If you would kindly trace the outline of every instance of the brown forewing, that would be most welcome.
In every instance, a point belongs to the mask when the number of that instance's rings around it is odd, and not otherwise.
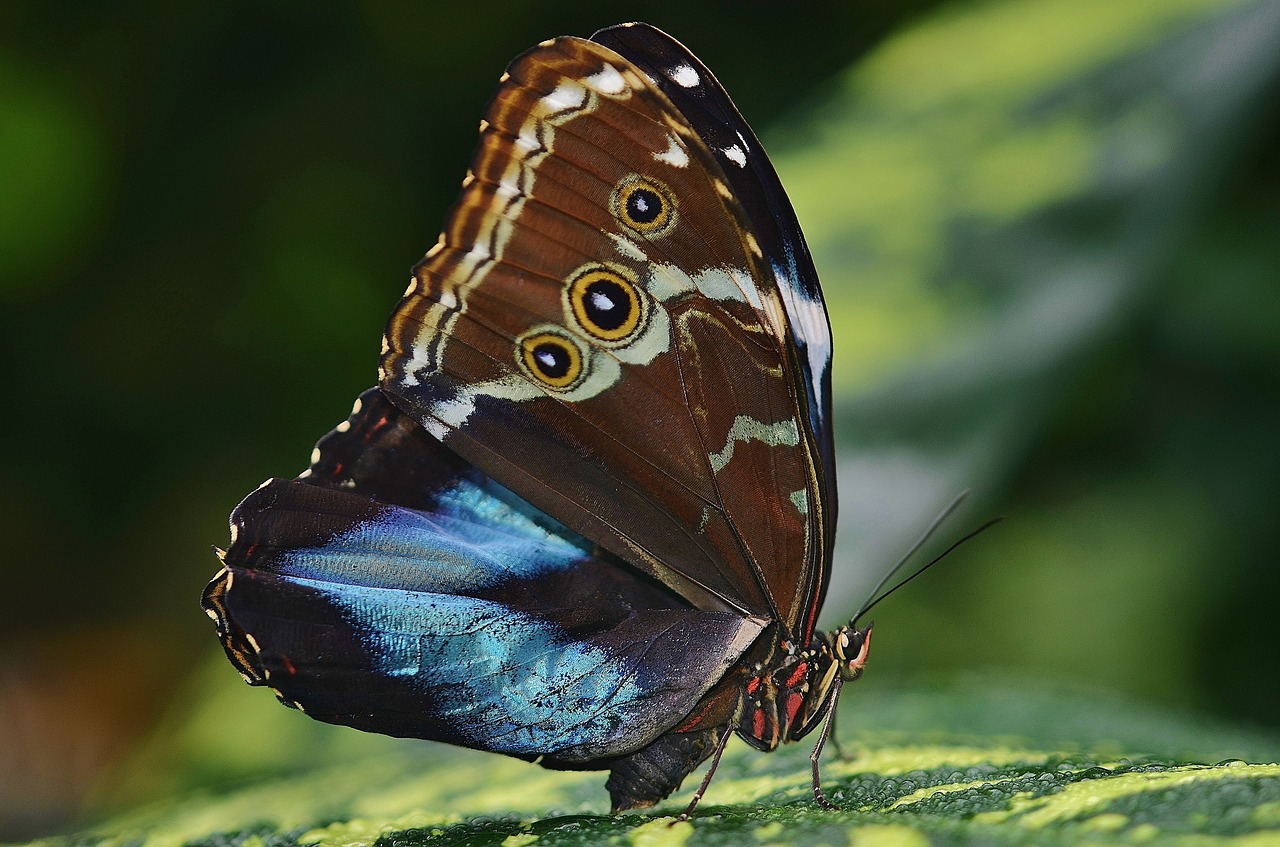
[[[820,511],[813,456],[786,353],[789,337],[775,285],[710,154],[662,94],[622,58],[592,42],[558,38],[516,59],[488,111],[474,165],[438,246],[415,268],[415,280],[388,324],[382,386],[398,404],[468,460],[551,515],[666,583],[701,608],[729,608],[797,624],[806,574],[821,566]],[[650,320],[632,344],[599,344],[569,318],[563,291],[575,270],[603,263],[623,271],[643,287]],[[548,389],[520,369],[516,340],[548,325],[569,334],[587,351],[584,386],[570,391]],[[675,222],[668,232],[646,238],[622,225],[609,201],[617,185],[636,174],[666,185],[675,199]]]

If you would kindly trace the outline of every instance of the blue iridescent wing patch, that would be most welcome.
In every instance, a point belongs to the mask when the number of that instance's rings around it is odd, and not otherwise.
[[[223,555],[225,568],[205,591],[205,608],[218,624],[225,649],[249,681],[273,687],[281,699],[318,719],[382,733],[433,739],[525,757],[549,755],[565,765],[631,754],[673,727],[761,632],[762,622],[727,613],[696,610],[660,584],[627,568],[461,461],[372,390],[362,396],[352,417],[319,444],[312,468],[297,480],[271,480],[244,500],[232,515],[233,543]]]

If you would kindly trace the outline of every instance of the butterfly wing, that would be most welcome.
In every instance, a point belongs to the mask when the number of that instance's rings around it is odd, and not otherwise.
[[[223,556],[224,569],[205,590],[204,606],[217,625],[228,656],[251,683],[270,685],[282,700],[318,719],[382,733],[439,740],[519,756],[553,755],[561,765],[632,754],[672,727],[758,635],[764,622],[724,612],[696,610],[658,583],[635,573],[496,484],[431,438],[374,390],[364,393],[350,419],[319,443],[312,468],[297,480],[271,480],[244,500],[232,515],[232,544]]]
[[[778,285],[796,345],[803,354],[799,363],[805,374],[808,418],[825,465],[834,466],[834,450],[830,422],[830,377],[832,337],[817,273],[793,207],[761,143],[713,74],[692,52],[664,32],[646,24],[636,23],[608,27],[594,34],[591,39],[614,50],[642,70],[680,112],[717,160],[737,202],[741,205],[773,274],[761,283]]]
[[[826,538],[833,538],[836,516],[835,468],[830,395],[832,336],[821,287],[796,214],[776,172],[757,137],[711,71],[684,45],[655,27],[639,22],[601,29],[591,39],[612,49],[640,68],[680,112],[718,162],[737,202],[741,205],[771,273],[759,281],[762,286],[776,285],[784,306],[803,377],[804,396],[812,442],[821,456],[823,515]],[[830,574],[830,543],[826,555],[812,570],[797,599],[806,616],[796,631],[803,644],[811,638]]]
[[[392,400],[451,448],[543,511],[658,579],[698,606],[770,618],[795,631],[812,574],[822,572],[828,541],[829,488],[810,418],[807,382],[779,285],[720,165],[678,109],[633,63],[597,43],[564,37],[541,45],[513,62],[481,126],[481,145],[440,241],[420,264],[387,329],[381,384]]]

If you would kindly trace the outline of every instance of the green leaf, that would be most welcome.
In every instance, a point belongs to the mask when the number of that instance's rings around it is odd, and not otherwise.
[[[504,757],[416,742],[370,739],[373,751],[286,776],[268,778],[216,792],[201,792],[125,814],[80,835],[34,842],[42,847],[408,847],[412,845],[775,844],[1077,843],[1083,839],[1180,845],[1188,836],[1213,837],[1208,843],[1258,844],[1280,836],[1280,765],[1227,761],[1206,766],[1188,760],[1221,756],[1278,757],[1280,739],[1209,726],[1093,696],[971,678],[943,688],[886,693],[864,682],[848,691],[840,714],[850,759],[839,759],[830,748],[823,764],[823,788],[841,810],[825,811],[811,800],[808,744],[797,744],[765,756],[735,741],[691,822],[669,826],[691,795],[693,776],[678,794],[648,813],[610,817],[601,773],[558,773]],[[291,722],[314,731],[319,746],[354,732],[311,724],[302,715],[275,708]],[[235,731],[218,733],[223,745],[233,750],[245,737]]]

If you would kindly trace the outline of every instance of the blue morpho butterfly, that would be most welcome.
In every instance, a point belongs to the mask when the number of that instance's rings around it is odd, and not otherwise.
[[[763,751],[803,737],[827,717],[814,755],[814,793],[821,804],[816,764],[843,684],[861,675],[872,628],[814,629],[830,574],[836,503],[830,400],[831,334],[818,281],[794,212],[760,144],[714,76],[682,45],[651,26],[632,24],[542,43],[512,62],[481,124],[479,148],[439,241],[419,264],[387,327],[379,386],[361,395],[350,418],[318,443],[310,469],[294,480],[269,480],[231,514],[232,542],[202,599],[231,660],[251,684],[270,686],[282,701],[322,721],[504,753],[560,769],[607,769],[613,811],[649,806],[669,795],[698,764],[715,755],[697,801],[732,733]]]

